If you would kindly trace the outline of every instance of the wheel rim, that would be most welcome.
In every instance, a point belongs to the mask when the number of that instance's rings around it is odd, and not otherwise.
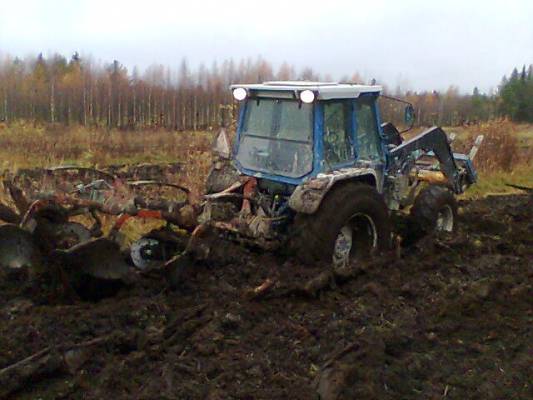
[[[138,269],[143,270],[160,265],[164,262],[165,259],[164,250],[160,241],[152,238],[142,238],[131,245],[130,255],[133,263]]]
[[[437,217],[436,226],[436,230],[442,232],[452,232],[454,227],[454,215],[451,206],[445,205],[438,213]]]
[[[362,257],[367,256],[373,253],[377,247],[378,239],[377,230],[374,221],[369,215],[362,213],[355,213],[349,220],[340,230],[335,242],[333,252],[333,266],[338,267],[346,266],[352,259],[358,259]]]

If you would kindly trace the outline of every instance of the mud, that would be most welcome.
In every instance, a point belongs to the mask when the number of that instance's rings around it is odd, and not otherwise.
[[[109,398],[170,399],[305,399],[360,399],[481,398],[486,399],[531,398],[532,356],[533,201],[529,196],[500,196],[461,204],[458,234],[433,237],[374,262],[353,268],[348,274],[317,286],[316,292],[300,292],[291,288],[304,282],[315,282],[325,267],[302,267],[295,261],[274,255],[257,253],[229,244],[221,244],[207,261],[195,264],[187,273],[187,284],[178,291],[168,291],[163,277],[155,274],[139,279],[133,287],[123,289],[117,296],[95,303],[75,301],[67,305],[52,297],[32,296],[32,290],[18,282],[0,282],[0,370],[46,348],[84,342],[95,338],[110,337],[74,363],[77,369],[59,369],[31,379],[21,389],[8,396],[15,399],[44,398],[94,399]],[[260,286],[267,289],[264,296],[249,296]]]

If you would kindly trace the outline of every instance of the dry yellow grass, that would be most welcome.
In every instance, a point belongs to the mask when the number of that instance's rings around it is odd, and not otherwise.
[[[211,163],[211,146],[216,132],[138,131],[123,131],[89,130],[81,127],[39,126],[19,122],[8,126],[0,124],[0,169],[15,171],[22,168],[45,167],[66,164],[100,167],[110,165],[149,163],[182,163],[183,173],[176,181],[199,191]]]
[[[476,136],[480,134],[484,135],[484,141],[475,159],[474,164],[478,172],[478,182],[465,193],[465,197],[476,198],[495,193],[501,193],[518,192],[505,184],[510,183],[533,187],[533,125],[518,125],[506,120],[502,120],[473,126],[457,128],[451,128],[447,131],[455,131],[458,135],[454,148],[460,151],[469,151]]]

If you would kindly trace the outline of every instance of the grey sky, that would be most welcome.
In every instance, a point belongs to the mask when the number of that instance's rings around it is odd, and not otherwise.
[[[381,0],[364,1],[324,0],[264,0],[260,1],[222,0],[120,0],[0,0],[0,52],[21,56],[30,54],[58,52],[68,55],[76,51],[106,62],[116,59],[131,69],[135,64],[142,69],[155,62],[177,68],[182,57],[186,57],[192,66],[232,57],[236,60],[260,55],[278,66],[285,60],[298,68],[309,66],[321,74],[329,73],[335,78],[358,71],[367,79],[374,77],[394,88],[397,84],[410,89],[444,89],[453,84],[468,92],[476,85],[485,91],[498,84],[502,76],[516,66],[533,63],[533,0],[492,1],[488,0],[457,1]]]

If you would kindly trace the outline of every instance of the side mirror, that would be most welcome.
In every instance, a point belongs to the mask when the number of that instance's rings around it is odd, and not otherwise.
[[[414,123],[415,117],[415,111],[412,105],[410,104],[409,104],[405,107],[404,116],[404,120],[407,125],[411,125]]]
[[[229,139],[224,128],[221,128],[216,138],[212,148],[213,153],[219,157],[225,159],[229,159],[230,157],[231,151]]]

